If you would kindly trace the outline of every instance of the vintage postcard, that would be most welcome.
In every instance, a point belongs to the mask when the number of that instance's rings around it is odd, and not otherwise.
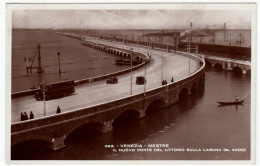
[[[123,164],[140,163],[175,164],[230,164],[234,163],[247,164],[255,164],[255,157],[256,73],[256,4],[250,3],[221,3],[215,4],[199,3],[149,3],[51,4],[22,4],[6,4],[6,67],[7,73],[6,146],[6,161],[10,164],[66,163],[89,162],[94,161],[98,163],[115,162]]]

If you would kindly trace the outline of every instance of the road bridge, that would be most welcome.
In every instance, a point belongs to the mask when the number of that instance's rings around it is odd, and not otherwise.
[[[76,88],[76,94],[74,95],[46,102],[47,116],[43,117],[43,102],[38,102],[31,96],[13,99],[12,104],[11,146],[21,143],[33,140],[38,140],[49,149],[56,150],[65,146],[64,142],[69,135],[75,130],[81,126],[90,123],[95,130],[105,133],[112,131],[113,127],[113,122],[122,114],[127,111],[131,111],[135,118],[144,118],[147,108],[155,102],[159,101],[165,107],[178,102],[181,98],[192,94],[193,90],[203,87],[205,76],[205,63],[198,57],[191,55],[179,55],[157,50],[149,50],[142,48],[131,46],[132,49],[143,53],[149,51],[152,55],[153,61],[150,65],[146,67],[146,74],[147,84],[143,85],[136,85],[130,78],[131,74],[125,74],[119,77],[119,83],[112,85],[105,84],[104,81],[98,81],[91,84],[81,85]],[[36,119],[19,122],[19,116],[21,111],[28,110],[34,109]],[[104,41],[97,41],[101,44],[117,47],[119,49],[125,49],[125,53],[129,50],[123,44]],[[132,74],[133,78],[144,74],[144,69],[139,69]],[[57,105],[61,106],[62,110],[62,114],[55,114]],[[161,84],[162,79],[167,80],[169,84],[165,85]],[[131,82],[133,87],[131,94],[130,88]],[[175,82],[170,82],[173,76]],[[92,38],[92,42],[96,42]]]

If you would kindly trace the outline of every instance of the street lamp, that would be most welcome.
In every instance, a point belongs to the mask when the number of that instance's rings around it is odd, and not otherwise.
[[[145,62],[145,68],[144,81],[144,97],[146,97],[146,92],[145,94],[146,90],[146,71],[147,59]]]
[[[162,68],[161,79],[161,83],[163,80],[163,53],[162,55]]]
[[[44,118],[46,115],[46,100],[45,96],[46,92],[45,94],[46,90],[46,86],[45,79],[45,66],[42,67],[44,67],[43,72],[43,93],[44,107]]]
[[[132,94],[132,60],[133,52],[133,48],[130,48],[131,52],[130,56],[131,54],[131,82],[130,80],[131,88],[131,96]]]
[[[190,75],[190,57],[189,59],[189,66],[188,71],[188,75]]]

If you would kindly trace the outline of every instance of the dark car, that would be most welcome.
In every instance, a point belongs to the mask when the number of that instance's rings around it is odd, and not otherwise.
[[[109,84],[114,84],[118,83],[118,78],[116,77],[111,77],[107,79],[106,83]]]
[[[136,77],[136,84],[138,85],[142,85],[146,83],[145,77],[141,76],[137,76],[139,77]]]

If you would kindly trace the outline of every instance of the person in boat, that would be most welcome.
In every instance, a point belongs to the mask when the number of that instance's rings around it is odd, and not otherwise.
[[[239,102],[239,99],[237,95],[235,101],[238,102]]]

